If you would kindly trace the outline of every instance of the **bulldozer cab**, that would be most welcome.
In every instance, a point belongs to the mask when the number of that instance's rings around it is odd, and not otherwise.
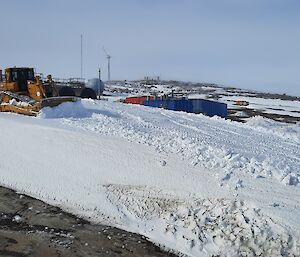
[[[17,85],[19,89],[19,91],[23,92],[27,92],[28,90],[28,86],[27,88],[28,82],[29,81],[34,81],[34,72],[33,68],[7,68],[5,71],[5,76],[6,82],[15,82]]]

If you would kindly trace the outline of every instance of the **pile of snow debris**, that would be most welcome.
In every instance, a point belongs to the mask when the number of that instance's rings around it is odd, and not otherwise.
[[[249,118],[247,121],[247,125],[248,125],[257,130],[262,132],[275,134],[284,139],[291,140],[300,144],[300,123],[294,124],[289,124],[281,122],[277,122],[260,116],[254,116],[256,117]]]
[[[21,107],[28,107],[29,105],[29,103],[20,101],[18,101],[15,99],[11,99],[9,102],[10,105]]]
[[[41,118],[69,118],[71,117],[76,118],[80,118],[89,117],[91,116],[91,112],[84,107],[80,99],[75,102],[65,102],[55,107],[45,107],[39,112],[38,117]]]
[[[254,256],[298,256],[300,249],[300,241],[292,237],[289,232],[284,229],[273,222],[272,219],[262,213],[260,209],[248,205],[243,201],[238,200],[218,199],[177,199],[168,194],[164,196],[161,192],[150,191],[146,188],[115,185],[109,185],[107,188],[108,197],[131,223],[136,223],[140,229],[140,233],[145,234],[154,238],[156,242],[167,242],[171,245],[175,243],[174,248],[183,253],[195,256],[245,256],[249,257]],[[143,196],[147,195],[146,200]]]

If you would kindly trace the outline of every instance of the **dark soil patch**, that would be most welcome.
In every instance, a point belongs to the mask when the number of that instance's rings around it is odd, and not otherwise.
[[[96,225],[75,216],[60,209],[28,196],[18,194],[12,190],[0,186],[0,256],[15,257],[67,257],[71,256],[94,257],[124,256],[133,257],[176,256],[172,254],[165,252],[150,242],[143,236],[108,226]]]

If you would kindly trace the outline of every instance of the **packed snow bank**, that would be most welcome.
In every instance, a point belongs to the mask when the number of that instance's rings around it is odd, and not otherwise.
[[[141,106],[132,106],[107,102],[101,102],[97,108],[96,102],[83,101],[84,106],[94,110],[91,117],[83,120],[79,119],[64,119],[63,122],[71,126],[98,133],[102,135],[113,135],[122,137],[130,141],[137,142],[155,147],[157,152],[175,153],[188,160],[193,165],[212,170],[213,174],[219,176],[221,184],[226,184],[228,180],[235,180],[237,175],[247,173],[256,178],[266,178],[271,177],[277,179],[286,185],[298,185],[300,181],[300,160],[297,155],[299,151],[300,134],[294,132],[298,129],[296,125],[285,128],[280,127],[277,123],[271,123],[260,127],[246,124],[228,121],[218,117],[210,118],[206,116],[181,112],[177,112]],[[240,187],[238,178],[236,187]]]
[[[296,142],[300,144],[300,123],[294,124],[290,124],[278,122],[259,116],[255,116],[255,117],[250,118],[247,120],[247,124],[255,129],[260,131],[274,134],[282,138]]]
[[[39,112],[38,117],[41,118],[47,119],[52,118],[68,118],[72,117],[75,118],[80,118],[89,117],[91,116],[91,112],[84,107],[81,102],[81,100],[77,100],[76,102],[65,102],[55,107],[45,107]]]
[[[256,126],[227,121],[223,119],[137,106],[133,106],[102,101],[87,100],[81,103],[89,115],[79,115],[81,108],[68,117],[54,112],[50,116],[58,119],[38,119],[4,113],[0,113],[1,131],[0,138],[2,143],[7,148],[0,154],[0,183],[56,205],[97,222],[102,222],[142,234],[161,245],[191,256],[282,256],[299,256],[300,222],[300,187],[299,183],[300,147],[295,138],[281,136],[270,129],[262,129]],[[64,111],[71,107],[57,106]],[[292,131],[286,131],[292,135],[298,136]],[[27,151],[15,151],[25,147]]]

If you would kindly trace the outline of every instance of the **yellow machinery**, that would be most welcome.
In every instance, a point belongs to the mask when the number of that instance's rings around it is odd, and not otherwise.
[[[0,71],[0,112],[13,112],[27,115],[36,116],[40,110],[42,108],[47,106],[52,107],[59,105],[61,103],[71,101],[75,102],[77,98],[73,96],[64,96],[62,97],[57,95],[56,90],[52,83],[43,83],[39,76],[35,76],[33,68],[25,68],[16,67],[5,69],[5,73],[3,77],[1,69]],[[46,97],[50,95],[51,96],[55,96],[57,97]]]

